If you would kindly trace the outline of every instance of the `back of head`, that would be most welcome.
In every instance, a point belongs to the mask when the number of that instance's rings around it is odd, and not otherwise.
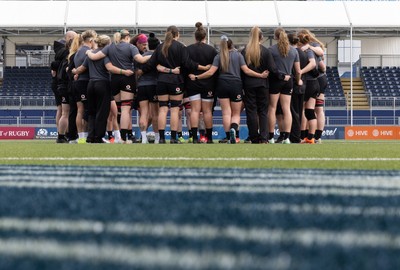
[[[168,57],[168,51],[170,46],[171,46],[173,39],[179,37],[179,30],[176,26],[172,25],[167,28],[167,32],[166,32],[164,41],[162,49],[162,54],[166,57]]]
[[[123,29],[119,31],[115,33],[114,33],[113,37],[114,39],[114,43],[119,43],[128,36],[130,36],[130,34],[128,30],[124,29]]]
[[[286,36],[288,36],[289,43],[292,45],[296,45],[299,41],[299,39],[296,33],[292,32],[293,33],[290,33]]]
[[[97,42],[98,48],[103,48],[109,44],[110,44],[111,40],[111,38],[109,36],[105,35],[99,35],[95,40],[96,44]]]
[[[306,35],[308,36],[309,42],[313,42],[318,43],[323,50],[325,49],[325,47],[323,43],[318,39],[315,36],[312,32],[307,29],[303,29],[298,32],[298,37],[301,34]]]
[[[311,38],[310,35],[307,34],[302,32],[303,33],[299,33],[298,36],[298,38],[300,43],[306,45],[304,44],[309,44],[311,42]]]
[[[204,40],[205,39],[207,35],[206,31],[203,26],[201,22],[197,22],[195,25],[196,29],[194,35],[195,33],[195,37],[196,41],[200,42]]]
[[[158,46],[160,43],[159,39],[156,37],[154,33],[150,33],[149,36],[148,41],[147,39],[149,50],[155,50]]]
[[[81,35],[81,36],[83,40],[83,42],[88,42],[95,39],[97,36],[97,35],[96,31],[92,30],[88,30],[84,31]]]

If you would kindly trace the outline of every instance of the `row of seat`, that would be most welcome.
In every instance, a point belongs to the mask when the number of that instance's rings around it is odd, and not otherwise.
[[[372,67],[363,66],[361,69],[361,77],[364,83],[365,91],[369,93],[374,97],[400,97],[400,67],[391,67],[387,66],[381,67]]]
[[[51,75],[49,67],[5,67],[4,70],[3,81],[3,85],[0,91],[0,95],[7,96],[49,96],[53,95],[51,88]]]

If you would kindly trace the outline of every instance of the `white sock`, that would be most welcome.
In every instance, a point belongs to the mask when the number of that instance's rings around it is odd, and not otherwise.
[[[115,140],[121,140],[121,135],[119,130],[115,130],[114,133]]]
[[[83,132],[84,136],[84,138],[87,138],[88,136],[88,132]]]
[[[78,133],[79,139],[85,138],[85,136],[84,132],[80,132]]]
[[[160,134],[158,132],[156,133],[155,134],[155,141],[158,142],[159,142],[160,138]]]
[[[146,131],[141,131],[142,144],[143,143],[147,143],[147,135]]]

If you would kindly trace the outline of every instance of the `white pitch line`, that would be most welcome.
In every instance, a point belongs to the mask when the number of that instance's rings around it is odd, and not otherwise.
[[[29,257],[64,260],[78,260],[90,263],[100,263],[98,262],[121,264],[135,266],[158,268],[201,269],[233,269],[238,268],[245,269],[249,267],[253,269],[288,269],[290,265],[290,257],[286,255],[276,256],[273,258],[256,256],[245,252],[233,253],[221,251],[201,251],[187,250],[183,251],[173,250],[166,247],[155,248],[149,247],[140,247],[134,248],[124,245],[103,244],[80,242],[72,242],[64,243],[53,240],[35,239],[0,239],[0,254],[17,257]]]
[[[263,244],[296,244],[305,247],[335,245],[347,248],[377,248],[400,249],[400,235],[377,231],[370,231],[366,232],[349,230],[339,231],[324,230],[312,228],[289,230],[258,227],[243,228],[235,226],[218,227],[210,225],[197,225],[166,223],[141,223],[111,222],[105,223],[96,221],[84,220],[72,221],[68,220],[46,219],[32,219],[0,218],[0,231],[26,231],[38,233],[49,233],[54,232],[75,234],[79,233],[102,234],[114,234],[130,236],[147,236],[167,238],[184,238],[186,239],[208,241],[226,239],[241,242],[251,242]]]
[[[285,157],[255,158],[249,157],[227,158],[206,158],[184,157],[1,157],[0,161],[235,161],[233,162],[240,161],[400,161],[400,158],[381,158],[377,157],[369,158],[338,158],[322,157],[318,158],[302,157],[295,158],[289,157]]]
[[[43,182],[15,181],[0,181],[0,187],[23,188],[56,189],[75,189],[98,190],[111,190],[134,191],[153,191],[176,192],[208,192],[231,193],[248,193],[271,194],[308,195],[326,196],[330,195],[345,196],[366,196],[377,197],[400,196],[400,189],[387,189],[379,190],[359,188],[352,188],[346,187],[342,188],[332,187],[281,187],[269,186],[265,187],[249,186],[209,186],[179,185],[141,184],[143,185],[127,184],[99,183],[81,183]]]
[[[329,216],[335,215],[352,216],[373,218],[376,217],[400,217],[400,207],[381,207],[375,206],[371,207],[349,206],[322,204],[313,205],[311,204],[288,204],[284,203],[262,204],[255,203],[253,204],[235,204],[230,207],[235,209],[239,209],[243,211],[251,211],[274,212],[288,212],[296,214],[330,215]]]
[[[53,175],[50,173],[45,177],[34,177],[28,170],[24,176],[24,172],[14,172],[4,175],[0,175],[0,182],[17,182],[22,181],[42,183],[54,183],[58,182],[65,183],[80,183],[85,182],[89,183],[110,184],[156,184],[165,185],[176,184],[191,185],[232,186],[260,186],[264,187],[271,186],[286,186],[335,187],[365,188],[388,189],[400,189],[400,176],[387,179],[382,179],[382,176],[370,176],[358,175],[347,177],[340,175],[334,175],[320,179],[310,179],[311,175],[300,176],[296,175],[296,179],[293,179],[293,173],[287,176],[277,175],[268,178],[260,177],[260,175],[254,174],[253,179],[243,179],[240,175],[239,179],[234,179],[218,178],[219,175],[214,176],[210,175],[210,177],[206,179],[201,178],[197,180],[195,173],[183,177],[179,175],[174,178],[161,179],[161,178],[149,179],[150,174],[130,179],[117,175],[100,176],[91,174],[87,175],[80,175],[80,171],[73,175]],[[159,173],[157,177],[161,177]]]

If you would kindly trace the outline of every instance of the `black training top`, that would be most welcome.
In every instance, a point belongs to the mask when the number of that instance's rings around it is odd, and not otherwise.
[[[197,62],[201,65],[206,66],[213,63],[214,57],[218,54],[216,49],[209,45],[202,42],[198,42],[188,46],[187,49],[190,57],[193,61]],[[186,75],[185,80],[185,84],[187,89],[205,90],[213,90],[214,86],[215,76],[205,79],[192,81]],[[194,70],[192,74],[199,75],[205,71]],[[182,74],[185,74],[184,70]]]
[[[269,76],[276,76],[274,77],[280,80],[284,80],[285,74],[279,71],[276,65],[273,57],[271,52],[264,46],[260,45],[260,51],[261,55],[260,62],[260,66],[256,67],[252,64],[247,66],[252,70],[256,72],[261,73],[267,70],[270,72]],[[244,87],[247,88],[264,87],[268,87],[268,79],[258,78],[246,75],[244,75]],[[241,52],[244,58],[246,54],[246,47]]]
[[[157,68],[155,67],[159,64],[167,68],[173,69],[177,67],[184,68],[191,72],[198,69],[198,63],[193,62],[190,58],[186,47],[181,43],[175,40],[173,40],[168,50],[168,57],[166,58],[162,53],[162,48],[165,43],[159,45],[152,55],[148,62],[143,67],[143,72],[146,73]],[[163,73],[159,72],[158,75],[158,82],[161,82],[173,84],[180,84],[184,83],[184,79],[182,74],[176,75],[175,74]]]

